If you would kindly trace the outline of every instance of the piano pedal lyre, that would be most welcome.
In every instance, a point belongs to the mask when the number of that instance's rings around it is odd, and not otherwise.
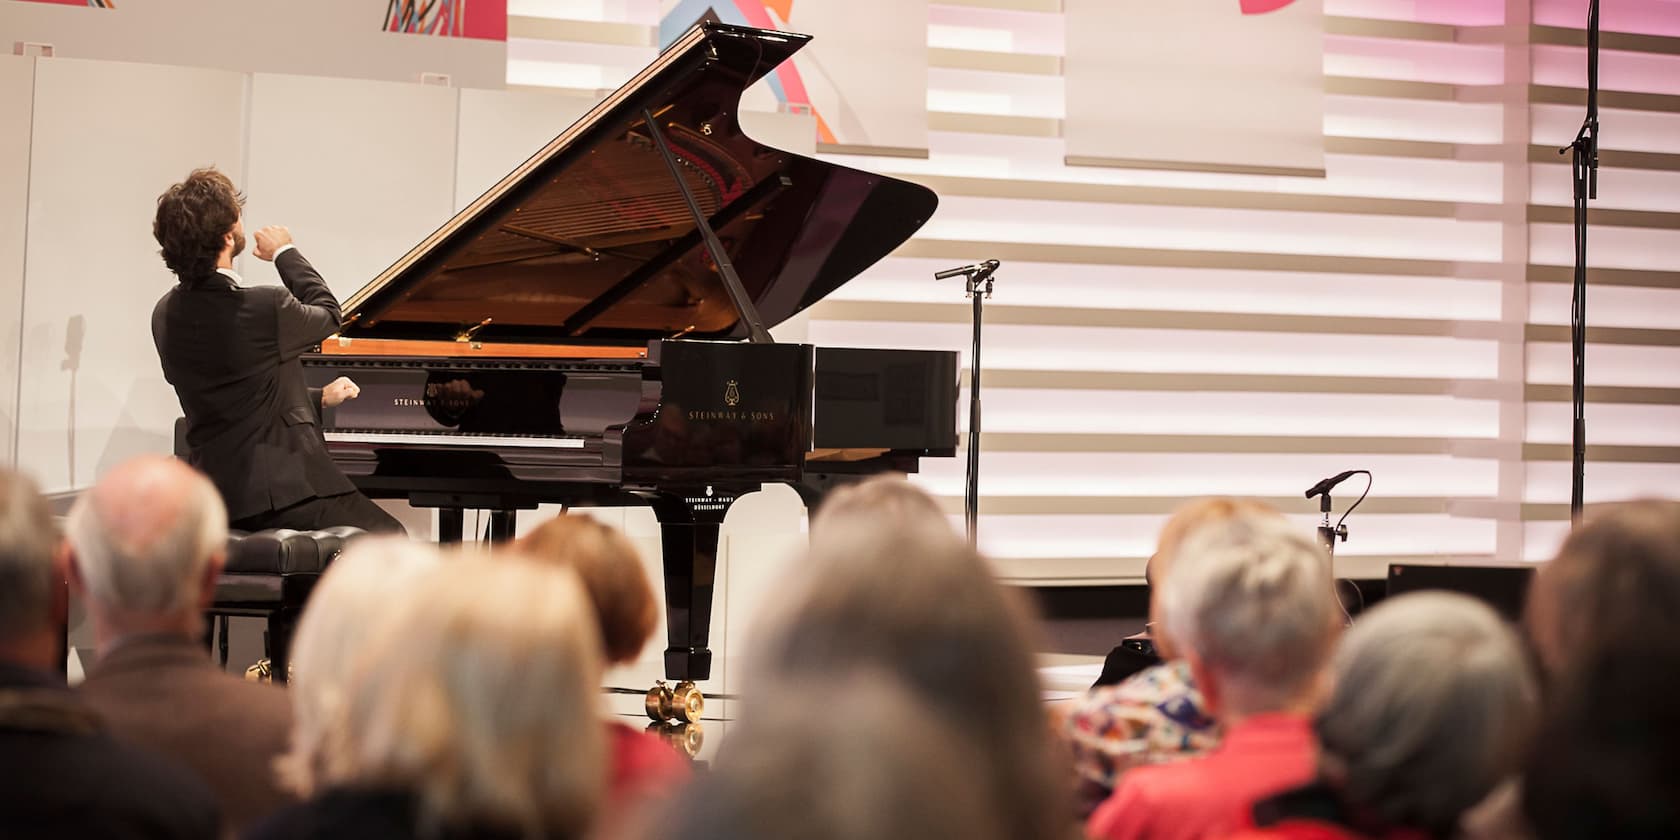
[[[691,681],[680,681],[674,688],[668,686],[662,679],[646,692],[643,708],[650,719],[657,722],[676,721],[692,724],[700,722],[705,704],[703,695]]]

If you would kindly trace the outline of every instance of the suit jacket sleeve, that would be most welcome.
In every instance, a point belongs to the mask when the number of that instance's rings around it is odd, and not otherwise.
[[[278,310],[278,338],[280,358],[284,361],[297,357],[337,331],[341,323],[340,305],[322,278],[295,247],[276,257],[275,263],[282,280],[290,294],[281,294]]]
[[[310,406],[314,413],[317,426],[322,425],[324,412],[324,389],[320,388],[308,388]]]

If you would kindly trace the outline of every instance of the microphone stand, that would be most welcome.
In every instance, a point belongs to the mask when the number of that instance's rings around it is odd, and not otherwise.
[[[982,407],[980,398],[983,301],[992,295],[994,274],[1000,263],[996,260],[988,260],[981,263],[936,273],[936,279],[958,276],[965,276],[965,295],[972,301],[972,340],[970,364],[971,379],[969,405],[969,425],[965,498],[965,512],[967,536],[971,545],[977,545],[977,525],[979,494],[979,463]]]
[[[1575,255],[1571,318],[1573,427],[1572,431],[1571,518],[1573,524],[1580,523],[1584,504],[1584,472],[1586,449],[1585,422],[1585,377],[1588,199],[1596,199],[1598,159],[1598,91],[1600,26],[1599,21],[1600,0],[1590,0],[1587,25],[1587,112],[1581,128],[1574,140],[1559,152],[1572,151],[1572,167]]]

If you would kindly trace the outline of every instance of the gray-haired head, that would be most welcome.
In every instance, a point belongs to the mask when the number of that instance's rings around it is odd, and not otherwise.
[[[1334,598],[1328,557],[1320,546],[1304,532],[1277,516],[1246,514],[1195,529],[1176,552],[1172,573],[1162,584],[1162,607],[1170,632],[1184,652],[1221,680],[1218,704],[1222,712],[1246,714],[1283,710],[1314,688],[1337,635],[1338,608]]]
[[[123,463],[78,498],[70,513],[68,530],[79,578],[95,605],[135,616],[157,616],[193,610],[212,559],[226,551],[227,517],[224,504],[209,479],[178,460],[162,456],[142,456]]]
[[[1469,597],[1445,592],[1423,592],[1384,602],[1360,618],[1348,633],[1331,663],[1336,687],[1317,721],[1324,774],[1354,809],[1381,822],[1381,828],[1411,828],[1446,836],[1456,825],[1461,815],[1516,769],[1537,713],[1537,687],[1518,637],[1491,608]]]
[[[53,560],[59,539],[47,504],[34,481],[23,474],[0,467],[0,640],[10,640],[39,632],[48,625],[52,612],[55,587]]]

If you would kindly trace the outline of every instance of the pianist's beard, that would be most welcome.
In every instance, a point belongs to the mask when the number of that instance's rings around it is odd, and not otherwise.
[[[237,257],[241,255],[246,245],[246,238],[242,231],[238,230],[233,230],[232,234],[234,238],[230,257]]]

